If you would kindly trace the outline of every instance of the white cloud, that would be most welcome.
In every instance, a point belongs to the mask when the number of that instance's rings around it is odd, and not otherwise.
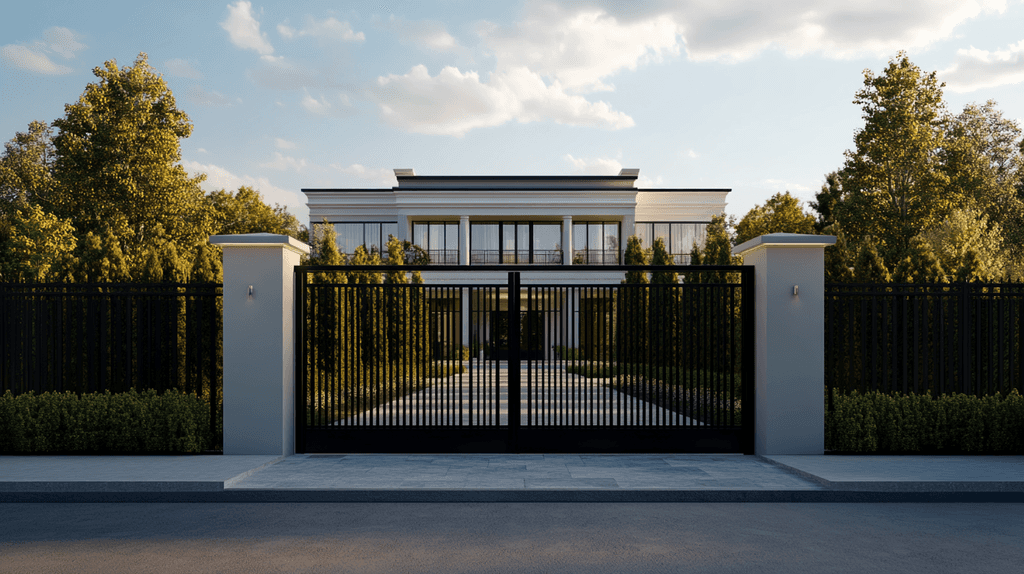
[[[312,114],[324,116],[341,116],[348,115],[351,111],[352,105],[351,101],[347,95],[342,93],[336,95],[334,101],[330,100],[325,96],[320,97],[319,99],[312,96],[306,91],[300,103],[302,107]]]
[[[193,174],[205,173],[208,177],[201,185],[204,190],[208,192],[222,189],[233,192],[242,186],[249,186],[263,194],[264,202],[271,205],[277,203],[287,206],[292,213],[297,213],[296,208],[304,206],[305,201],[298,193],[274,186],[266,177],[254,177],[247,175],[239,176],[234,174],[222,167],[210,164],[203,164],[189,160],[185,160],[180,163],[187,171]]]
[[[0,57],[6,63],[11,66],[38,73],[50,75],[61,75],[73,73],[73,68],[53,63],[46,54],[42,52],[23,45],[12,45],[4,45],[0,50]]]
[[[289,156],[285,156],[279,152],[274,152],[275,157],[272,161],[260,164],[260,167],[264,167],[281,171],[293,170],[300,173],[308,167],[306,159],[296,159]]]
[[[563,158],[572,165],[575,173],[589,175],[617,175],[623,167],[620,161],[610,158],[577,158],[567,153]]]
[[[861,55],[890,56],[899,50],[923,48],[950,36],[958,25],[985,12],[1004,12],[1006,0],[907,0],[896,2],[889,0],[791,0],[784,2],[751,3],[740,0],[731,0],[712,3],[687,2],[673,7],[672,14],[681,25],[689,58],[696,61],[713,60],[735,61],[748,59],[767,49],[778,49],[793,57],[816,53],[833,59],[847,59]]]
[[[76,53],[88,47],[79,42],[80,35],[70,29],[61,27],[51,27],[43,32],[43,39],[34,41],[29,44],[10,44],[0,47],[0,59],[9,66],[47,75],[65,75],[73,72],[72,68],[68,66],[54,63],[50,58],[49,54],[57,54],[66,59],[73,59]]]
[[[275,138],[275,144],[277,148],[282,149],[296,149],[296,143],[280,138]]]
[[[681,151],[680,154],[683,158],[695,159],[699,157],[699,154],[692,149],[686,149],[688,150]]]
[[[226,106],[231,105],[230,99],[219,92],[207,90],[198,84],[195,84],[188,87],[185,92],[186,98],[189,102],[197,105],[212,106]]]
[[[635,183],[635,187],[643,189],[659,188],[664,186],[663,179],[660,175],[653,179],[643,175],[640,175]]]
[[[634,120],[621,112],[613,111],[606,102],[589,102],[581,96],[566,94],[557,83],[548,86],[540,76],[523,67],[491,74],[488,82],[482,82],[477,72],[462,72],[454,67],[446,67],[436,76],[431,77],[425,66],[417,64],[405,75],[392,75],[378,78],[378,84],[372,91],[379,105],[383,119],[396,127],[418,133],[461,136],[471,129],[501,125],[512,120],[527,122],[550,119],[562,124],[619,129],[632,126]]]
[[[421,48],[439,52],[468,52],[447,30],[446,26],[441,22],[430,20],[410,21],[399,18],[392,15],[387,25],[398,37],[400,41],[406,42]]]
[[[592,0],[568,5],[538,1],[528,2],[519,21],[507,28],[484,22],[477,27],[482,41],[495,55],[499,68],[524,65],[546,77],[558,79],[568,90],[610,89],[604,79],[624,69],[634,70],[640,64],[680,53],[682,48],[691,61],[745,61],[768,49],[780,50],[793,57],[816,53],[828,58],[847,59],[862,55],[890,56],[899,50],[923,48],[951,36],[957,26],[984,13],[1005,12],[1007,0],[783,0],[756,2],[745,0],[651,0],[641,6],[616,0]]]
[[[240,0],[233,5],[228,6],[229,14],[227,19],[220,23],[221,27],[228,32],[231,42],[239,48],[253,50],[264,56],[270,56],[275,50],[267,39],[266,34],[260,31],[260,23],[253,15],[251,2],[244,0]]]
[[[196,152],[197,151],[199,153],[208,153],[206,149],[204,148],[197,148]]]
[[[346,21],[340,21],[332,17],[319,21],[307,16],[305,26],[300,29],[293,28],[285,22],[278,25],[277,30],[282,37],[289,39],[306,36],[327,40],[331,40],[351,42],[361,42],[365,40],[365,34],[361,32],[355,32],[350,23]]]
[[[179,77],[198,80],[203,78],[201,72],[197,71],[191,62],[178,58],[165,61],[164,67],[170,75]]]
[[[1015,84],[1024,81],[1024,40],[1003,50],[989,51],[972,48],[959,50],[953,64],[948,68],[939,72],[940,78],[946,82],[948,89],[955,92],[967,92],[1009,84]]]
[[[373,182],[386,187],[393,187],[397,185],[397,180],[392,169],[382,168],[368,168],[360,164],[354,164],[348,166],[344,166],[337,164],[331,164],[330,167],[361,180]]]
[[[508,29],[492,26],[478,29],[483,43],[495,53],[498,71],[524,66],[542,76],[556,80],[566,89],[574,91],[608,90],[613,87],[604,83],[603,79],[623,69],[635,70],[638,64],[681,53],[680,27],[671,14],[657,14],[641,19],[621,21],[600,7],[585,7],[573,10],[555,4],[531,4],[525,18]]]
[[[43,32],[43,41],[48,49],[68,59],[74,58],[76,52],[83,50],[87,47],[79,41],[80,35],[70,29],[61,27],[52,27]]]

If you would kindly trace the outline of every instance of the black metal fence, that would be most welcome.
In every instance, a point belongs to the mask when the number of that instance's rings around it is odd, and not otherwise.
[[[926,394],[962,393],[980,396],[1024,389],[1024,346],[1021,335],[1024,328],[1024,284],[957,283],[953,284],[826,284],[825,289],[825,352],[826,387],[831,398],[831,389]]]
[[[126,283],[85,284],[0,284],[0,395],[8,390],[15,394],[52,391],[84,393],[108,390],[112,392],[176,389],[201,396],[211,403],[211,429],[221,429],[222,397],[222,308],[220,284]]]
[[[657,268],[687,273],[687,284],[634,284],[587,282],[587,273],[610,271],[605,267],[486,267],[486,271],[508,271],[508,283],[484,284],[470,279],[444,284],[380,283],[385,274],[403,273],[418,267],[311,266],[296,267],[297,309],[297,448],[304,452],[591,452],[614,451],[679,452],[753,451],[753,269],[749,267]],[[544,273],[572,271],[579,283],[544,282]],[[616,266],[611,271],[652,271],[652,267]],[[464,273],[481,270],[460,267],[441,270]],[[533,280],[524,285],[519,276],[530,273]]]

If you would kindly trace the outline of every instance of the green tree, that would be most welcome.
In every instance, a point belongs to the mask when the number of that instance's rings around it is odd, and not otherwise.
[[[223,283],[222,251],[220,247],[207,243],[200,242],[197,253],[193,261],[193,265],[190,272],[190,281],[197,283]]]
[[[674,272],[656,271],[652,273],[650,297],[651,316],[648,322],[648,338],[654,360],[661,365],[673,362],[677,346],[680,308],[678,275]],[[657,266],[674,264],[674,259],[668,252],[662,238],[657,238],[654,243],[651,264]]]
[[[1018,190],[1024,177],[1024,159],[1022,131],[1016,121],[1004,117],[994,101],[990,100],[983,105],[968,104],[961,113],[951,118],[948,123],[947,144],[941,151],[943,165],[950,182],[949,189],[952,196],[964,198],[958,208],[982,210],[988,217],[988,221],[1001,228],[1006,250],[1004,264],[1019,267],[1024,258],[1024,204]],[[983,262],[987,257],[983,249],[978,249]]]
[[[103,234],[95,234],[89,231],[78,245],[74,267],[72,271],[76,281],[86,283],[115,282],[125,282],[131,280],[131,270],[124,256],[117,239],[108,228]]]
[[[968,253],[973,253],[977,261],[973,266],[976,275],[987,277],[1001,277],[1006,272],[1013,273],[1012,266],[1007,264],[1004,260],[1001,229],[998,224],[990,223],[986,214],[976,208],[955,209],[940,222],[921,233],[921,237],[932,247],[943,269],[951,272],[961,268]]]
[[[945,112],[941,87],[934,72],[927,74],[911,62],[901,51],[878,77],[869,70],[864,70],[864,88],[856,93],[854,101],[863,111],[864,126],[854,134],[855,149],[846,152],[846,161],[838,176],[838,189],[842,189],[842,198],[818,197],[818,208],[826,205],[834,221],[839,222],[851,237],[858,238],[870,235],[883,259],[891,266],[905,255],[911,237],[921,228],[930,226],[960,200],[948,190],[949,177],[942,168],[939,152],[945,144],[944,128]]]
[[[66,277],[59,271],[69,268],[77,242],[71,222],[42,211],[41,207],[19,201],[8,213],[0,216],[0,282],[20,282],[63,281]]]
[[[218,234],[271,233],[288,235],[302,241],[305,229],[287,209],[277,204],[272,208],[264,202],[261,193],[248,186],[242,186],[234,193],[220,190],[210,193],[207,197],[213,209],[213,233]]]
[[[836,244],[825,247],[824,252],[825,282],[832,283],[853,282],[853,268],[856,252],[849,243],[841,227],[837,224],[832,224],[821,229],[823,234],[836,236]]]
[[[212,229],[210,207],[199,185],[205,176],[190,177],[181,166],[179,140],[191,135],[192,125],[187,115],[176,107],[175,99],[163,79],[149,66],[146,54],[140,54],[132,66],[121,68],[112,60],[92,71],[99,81],[88,85],[76,103],[65,106],[65,116],[53,122],[59,133],[53,140],[56,157],[54,172],[56,183],[53,193],[40,198],[43,208],[60,218],[70,219],[80,233],[100,233],[109,226],[133,266],[152,257],[146,252],[160,222],[167,240],[181,250],[191,264],[191,249],[201,241],[206,241]]]
[[[648,281],[647,274],[642,271],[628,271],[622,287],[618,289],[617,312],[618,327],[617,356],[621,362],[635,364],[646,360],[648,341],[647,330],[649,306],[647,285]],[[625,265],[646,265],[647,261],[640,239],[635,235],[628,237],[624,258]],[[589,358],[603,355],[597,347],[597,340],[592,340],[591,348],[583,349]],[[594,324],[600,324],[601,318],[595,318]]]
[[[818,214],[815,223],[815,227],[819,232],[824,233],[825,228],[835,225],[834,209],[837,203],[841,202],[844,198],[841,181],[838,171],[834,171],[826,175],[825,181],[820,190],[815,196],[815,200],[809,203],[810,207]]]
[[[901,260],[893,274],[893,281],[901,283],[929,283],[942,282],[945,278],[945,274],[940,263],[931,246],[925,239],[918,235],[911,239],[907,256]]]
[[[867,237],[861,245],[854,266],[853,274],[856,282],[861,283],[887,283],[891,281],[891,276],[883,260],[870,237]]]
[[[16,201],[32,202],[41,197],[45,197],[53,188],[53,169],[56,155],[52,140],[52,131],[49,125],[40,121],[34,121],[29,124],[28,132],[18,132],[10,142],[6,143],[4,152],[0,159],[0,213],[8,213]]]
[[[756,205],[740,220],[735,229],[736,233],[735,243],[740,244],[761,235],[773,233],[792,233],[811,234],[815,233],[815,217],[804,212],[799,200],[787,191],[774,195],[762,205]]]

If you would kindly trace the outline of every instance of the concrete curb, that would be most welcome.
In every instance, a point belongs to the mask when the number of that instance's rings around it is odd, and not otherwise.
[[[1024,492],[882,492],[833,490],[777,491],[755,490],[706,490],[684,491],[646,490],[565,490],[559,491],[487,490],[267,490],[230,489],[216,492],[0,492],[0,503],[528,503],[1024,503]]]

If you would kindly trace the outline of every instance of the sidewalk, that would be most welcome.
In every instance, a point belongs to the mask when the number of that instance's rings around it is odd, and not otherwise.
[[[287,457],[263,456],[58,456],[54,457],[0,456],[0,503],[5,502],[1024,502],[1024,456],[1001,457],[891,456],[852,456],[646,455],[295,455]]]

